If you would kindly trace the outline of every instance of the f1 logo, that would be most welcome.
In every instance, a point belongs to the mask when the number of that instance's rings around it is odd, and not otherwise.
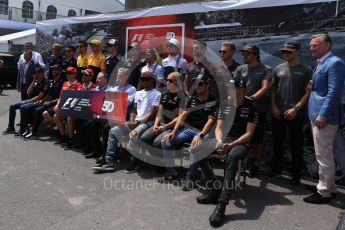
[[[63,103],[62,109],[74,108],[78,103],[80,99],[78,98],[68,98],[64,104]]]

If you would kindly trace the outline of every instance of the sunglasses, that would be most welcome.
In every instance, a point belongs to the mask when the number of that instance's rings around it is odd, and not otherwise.
[[[292,51],[282,50],[281,53],[284,54],[292,54]]]
[[[167,79],[167,82],[172,83],[174,82],[174,79]]]
[[[225,50],[219,50],[220,55],[221,53],[225,53],[224,54],[228,52]]]
[[[146,82],[151,80],[151,78],[144,77],[140,78],[141,80],[141,81],[145,82],[146,80]]]
[[[107,45],[108,49],[110,47],[114,47],[114,45]]]
[[[255,54],[252,52],[242,52],[242,56],[246,56],[253,55]]]

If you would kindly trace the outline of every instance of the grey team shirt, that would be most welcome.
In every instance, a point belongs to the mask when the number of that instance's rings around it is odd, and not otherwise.
[[[261,89],[263,80],[266,80],[270,82],[272,81],[272,69],[270,66],[260,63],[257,66],[253,67],[249,67],[248,64],[244,64],[238,67],[237,68],[235,72],[234,77],[241,77],[245,79],[247,83],[246,84],[246,96],[250,96],[254,94],[259,90]],[[267,112],[269,109],[270,100],[269,99],[269,93],[268,93],[259,99],[255,100],[256,107],[258,110],[258,112]]]
[[[304,96],[306,87],[310,80],[312,75],[312,69],[306,65],[300,64],[293,66],[289,67],[287,63],[284,63],[277,66],[274,71],[273,76],[272,87],[276,88],[276,96],[275,98],[277,107],[279,108],[282,113],[289,109],[294,107],[301,99]],[[305,107],[297,114],[303,115],[305,111]]]

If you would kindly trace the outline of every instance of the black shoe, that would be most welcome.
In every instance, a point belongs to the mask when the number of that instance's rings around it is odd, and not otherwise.
[[[331,201],[331,197],[324,197],[320,194],[319,193],[315,193],[309,196],[304,198],[303,201],[307,203],[318,204],[323,204],[330,203]]]
[[[67,150],[72,149],[73,145],[73,143],[72,139],[70,139],[68,138],[66,142],[66,145],[65,150]]]
[[[276,172],[272,170],[270,171],[265,174],[265,178],[268,179],[273,179],[281,176],[281,174]]]
[[[254,178],[256,177],[259,170],[259,167],[255,165],[251,166],[247,171],[247,174],[249,178]]]
[[[318,193],[316,192],[318,191],[316,186],[310,185],[306,185],[305,188],[307,190],[314,193]],[[335,193],[331,193],[331,198],[337,198],[337,195],[339,194]]]
[[[3,135],[14,134],[15,134],[15,129],[11,129],[7,128],[6,130],[2,132]]]
[[[36,135],[31,132],[30,133],[24,136],[23,134],[24,141],[25,140],[37,140],[38,138]]]
[[[190,191],[194,189],[195,185],[194,181],[188,176],[186,176],[186,177],[182,182],[182,190],[185,191]]]
[[[125,172],[128,174],[134,173],[134,172],[138,171],[139,167],[139,164],[137,162],[133,161],[131,161],[129,165],[126,169]]]
[[[73,148],[76,149],[81,149],[82,147],[82,145],[78,142],[77,142],[73,144]]]
[[[196,198],[197,203],[202,204],[213,204],[217,203],[218,196],[215,192],[213,193],[202,195]]]
[[[225,212],[226,204],[222,203],[218,203],[211,216],[209,217],[210,225],[214,227],[218,227],[222,225],[223,225],[224,216]]]
[[[67,139],[66,141],[66,136],[60,136],[57,141],[54,142],[54,144],[62,144],[66,143]]]
[[[291,179],[289,183],[291,187],[295,188],[300,186],[301,184],[301,183],[300,179]]]
[[[104,163],[106,164],[102,163],[104,164],[100,164],[93,167],[93,171],[94,170],[98,172],[110,172],[115,171],[115,168],[113,163]]]
[[[98,157],[100,158],[96,159],[96,164],[100,164],[105,163],[105,159],[102,157]]]

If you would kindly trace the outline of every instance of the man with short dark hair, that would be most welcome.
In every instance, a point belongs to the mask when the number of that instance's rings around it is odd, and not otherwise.
[[[310,92],[307,88],[312,74],[311,68],[300,63],[299,57],[301,46],[296,40],[290,40],[285,43],[283,48],[280,49],[285,63],[279,65],[274,69],[271,90],[272,124],[273,152],[272,171],[267,174],[270,179],[281,174],[283,164],[284,146],[286,136],[286,132],[288,129],[290,147],[292,158],[291,180],[290,184],[295,187],[300,184],[301,171],[303,167],[303,142],[304,138],[303,131],[303,126],[306,113],[305,105],[308,100]]]
[[[65,48],[65,55],[62,61],[62,64],[61,64],[63,72],[62,71],[62,76],[65,80],[67,76],[65,72],[67,68],[71,66],[73,67],[77,67],[77,61],[74,57],[75,51],[75,47],[73,46],[69,46]]]
[[[335,136],[338,131],[339,124],[345,123],[341,99],[342,90],[344,86],[345,74],[345,64],[343,60],[331,53],[332,43],[331,37],[327,34],[317,34],[312,36],[310,43],[310,50],[313,57],[317,58],[317,64],[314,70],[312,82],[312,89],[309,100],[308,109],[308,113],[311,124],[316,158],[319,164],[319,181],[315,193],[304,198],[304,202],[316,204],[322,204],[331,202],[331,198],[336,194],[337,187],[335,183],[335,163],[333,151],[334,140]]]
[[[141,71],[142,73],[147,72],[152,72],[156,79],[156,88],[158,89],[164,86],[165,85],[165,81],[163,73],[164,72],[162,66],[157,63],[156,58],[156,53],[154,49],[153,48],[149,48],[151,49],[147,49],[144,53],[143,56],[145,60],[146,64],[142,69]]]
[[[24,54],[24,59],[19,65],[19,69],[17,78],[16,87],[17,91],[21,93],[21,100],[23,101],[27,99],[28,98],[27,91],[27,90],[31,83],[33,79],[35,66],[36,66],[34,61],[32,59],[32,52],[31,50],[27,50]]]
[[[81,76],[82,78],[81,71],[87,68],[88,64],[88,59],[90,54],[87,51],[87,43],[84,41],[78,41],[78,45],[77,45],[79,56],[78,54],[77,61],[77,70],[78,72],[77,77],[78,81],[81,81]]]

